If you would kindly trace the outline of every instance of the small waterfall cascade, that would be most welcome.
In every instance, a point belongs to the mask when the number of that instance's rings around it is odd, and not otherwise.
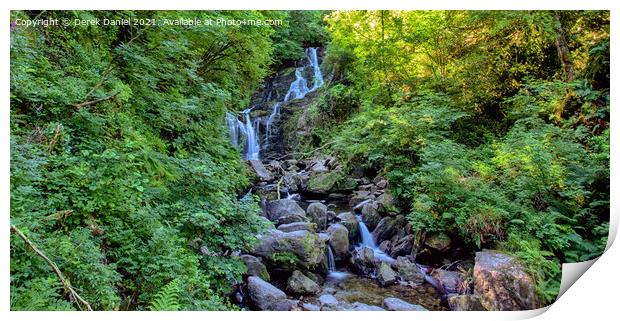
[[[310,66],[312,66],[314,75],[313,84],[312,89],[311,87],[310,92],[316,90],[324,84],[324,80],[323,77],[318,60],[317,52],[317,48],[306,48],[306,55],[309,60]]]
[[[269,140],[272,135],[273,124],[280,116],[281,103],[303,98],[309,93],[323,86],[324,81],[317,54],[317,48],[305,48],[305,54],[307,63],[295,69],[295,80],[291,83],[287,92],[281,102],[276,102],[272,107],[270,114],[264,122],[262,117],[257,117],[252,120],[250,116],[251,107],[242,112],[245,118],[242,122],[233,113],[226,113],[225,118],[229,132],[231,144],[238,148],[243,148],[246,160],[259,160],[261,148],[259,131],[260,127],[264,123],[265,134],[262,140],[264,147],[268,146]],[[307,68],[311,68],[313,76],[311,89],[308,86],[309,80],[304,79],[304,73]],[[269,101],[271,97],[271,91],[268,96]]]
[[[328,273],[334,272],[336,271],[335,260],[332,249],[330,245],[327,245],[326,250],[326,265]]]
[[[360,215],[356,216],[360,232],[361,240],[360,246],[365,246],[373,249],[375,257],[381,261],[388,263],[394,262],[394,259],[384,252],[377,246],[373,236],[366,225],[363,221]]]
[[[228,127],[231,144],[236,147],[243,145],[245,153],[245,159],[250,160],[256,160],[260,159],[259,129],[261,119],[257,117],[253,120],[251,119],[250,114],[251,109],[247,109],[242,112],[244,115],[245,123],[241,121],[232,113],[226,113],[225,119]]]

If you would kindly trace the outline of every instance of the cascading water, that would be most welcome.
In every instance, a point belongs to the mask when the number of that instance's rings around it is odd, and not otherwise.
[[[307,48],[306,51],[306,56],[308,57],[310,65],[312,66],[314,75],[313,84],[312,89],[311,87],[310,91],[313,91],[317,89],[323,85],[324,83],[323,77],[318,60],[317,52],[317,48]]]
[[[330,245],[327,245],[326,250],[326,257],[327,269],[328,273],[337,271],[336,270],[335,261],[332,249]]]
[[[234,147],[239,147],[244,140],[245,159],[250,160],[260,160],[260,155],[259,130],[261,119],[258,117],[251,121],[249,113],[251,109],[247,109],[242,112],[245,116],[245,123],[237,119],[236,115],[229,113],[226,114],[226,122],[229,130],[231,143]],[[317,48],[306,48],[305,53],[308,64],[295,69],[295,80],[291,83],[287,92],[282,102],[287,102],[294,99],[300,99],[305,97],[309,93],[316,90],[324,84],[324,80],[321,72],[317,54]],[[281,102],[276,102],[272,107],[272,111],[265,123],[265,134],[264,143],[266,147],[272,134],[272,124],[277,120],[280,115],[280,108]],[[312,88],[308,88],[308,81],[304,77],[304,72],[308,67],[312,68],[313,73]],[[271,98],[271,92],[268,97]]]
[[[359,215],[356,216],[360,232],[361,240],[360,246],[365,246],[371,248],[374,252],[374,256],[381,261],[388,263],[394,262],[394,259],[378,248],[376,244],[373,236],[362,219]]]

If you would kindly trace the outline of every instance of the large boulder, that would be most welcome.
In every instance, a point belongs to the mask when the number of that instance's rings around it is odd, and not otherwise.
[[[396,257],[402,255],[407,255],[411,254],[413,247],[415,236],[411,234],[404,236],[396,241],[391,247],[389,254],[394,257]]]
[[[347,228],[343,224],[331,224],[327,230],[327,234],[329,235],[329,243],[333,250],[334,258],[339,261],[343,260],[347,258],[349,254],[349,233]]]
[[[319,297],[319,301],[320,307],[322,311],[329,310],[335,310],[338,304],[338,301],[333,295],[329,294],[324,294]]]
[[[378,268],[377,267],[376,278],[380,285],[385,286],[391,285],[395,283],[396,283],[396,274],[388,264],[384,262],[381,262]]]
[[[428,310],[419,305],[412,304],[400,299],[392,297],[389,297],[384,299],[383,303],[385,307],[388,311],[426,311]]]
[[[290,232],[304,230],[312,232],[316,232],[317,228],[315,223],[305,222],[292,222],[294,223],[283,224],[278,226],[277,229],[282,231],[285,232]]]
[[[435,269],[431,274],[432,277],[435,278],[448,294],[451,293],[459,293],[460,288],[463,283],[463,277],[461,273],[454,271],[445,270],[441,269]]]
[[[444,233],[433,233],[426,236],[425,239],[424,244],[428,247],[435,250],[443,252],[447,251],[450,247],[451,243],[451,238]]]
[[[326,195],[330,193],[334,187],[336,183],[341,176],[341,173],[337,171],[321,172],[317,171],[313,171],[310,176],[307,183],[306,190],[311,193],[320,194]]]
[[[357,191],[352,194],[352,195],[350,199],[349,204],[352,208],[356,208],[360,203],[365,202],[369,202],[369,201],[374,199],[375,198],[370,191]]]
[[[450,308],[453,311],[483,311],[486,309],[482,305],[480,297],[477,295],[450,295],[447,300]]]
[[[359,274],[367,276],[371,275],[375,267],[375,262],[374,251],[369,247],[364,246],[357,248],[353,251],[352,256],[350,260],[352,270]]]
[[[365,204],[364,204],[361,211],[362,218],[365,223],[370,230],[373,230],[377,226],[381,219],[381,215],[379,213],[377,209],[377,204],[373,202],[369,202]]]
[[[282,291],[269,283],[256,276],[248,277],[248,295],[252,305],[259,310],[270,311],[287,311],[290,307],[290,303],[288,302],[286,294]]]
[[[398,232],[398,229],[404,227],[406,224],[406,219],[401,215],[394,217],[388,217],[390,216],[385,217],[379,222],[377,226],[372,233],[377,243],[381,243],[383,241],[389,239]]]
[[[268,260],[273,260],[275,255],[284,253],[294,255],[298,260],[297,265],[304,268],[312,268],[317,266],[322,260],[324,256],[325,246],[325,242],[321,239],[317,233],[310,232],[306,230],[289,232],[283,232],[279,230],[273,229],[263,234],[258,236],[259,244],[254,248],[252,252]]]
[[[267,205],[268,218],[273,221],[278,221],[280,218],[288,216],[295,216],[306,217],[305,211],[300,207],[296,201],[288,199],[280,199],[278,200],[270,201]]]
[[[270,281],[270,276],[265,265],[261,261],[260,259],[254,256],[245,254],[247,255],[241,255],[240,257],[244,262],[247,268],[246,275],[252,276],[256,276],[266,281]]]
[[[495,251],[476,252],[474,271],[474,293],[480,296],[482,305],[488,310],[526,310],[538,308],[535,293],[534,281],[517,258],[511,255]]]
[[[416,264],[404,256],[399,256],[396,260],[392,265],[392,266],[398,273],[401,279],[411,282],[417,285],[423,284],[425,280],[424,276]]]
[[[311,294],[315,294],[319,292],[320,288],[318,284],[309,278],[299,271],[295,270],[290,277],[287,282],[287,291],[293,294],[302,295]]]
[[[349,238],[350,242],[354,242],[358,239],[359,231],[359,225],[358,221],[356,217],[353,213],[349,212],[344,212],[337,215],[336,219],[343,225],[347,228],[349,234]]]
[[[277,219],[277,225],[284,225],[294,223],[302,222],[306,222],[307,218],[305,216],[295,215],[290,215],[286,216],[283,216]]]
[[[272,173],[268,171],[260,160],[249,160],[249,162],[251,166],[261,181],[270,181],[274,178],[273,177]]]
[[[327,206],[321,203],[316,202],[309,205],[306,211],[307,216],[311,222],[315,222],[319,230],[323,230],[327,227],[328,219],[329,221],[328,214],[328,210]]]

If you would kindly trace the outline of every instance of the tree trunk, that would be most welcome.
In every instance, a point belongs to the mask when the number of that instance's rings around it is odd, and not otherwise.
[[[565,76],[565,81],[569,82],[575,80],[575,73],[571,58],[570,57],[570,52],[565,38],[560,20],[559,14],[555,12],[554,17],[555,43],[559,58],[562,64]]]

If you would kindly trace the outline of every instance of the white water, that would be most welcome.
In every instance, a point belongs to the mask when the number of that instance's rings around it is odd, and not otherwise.
[[[327,245],[326,252],[326,256],[327,278],[330,279],[338,281],[339,281],[343,280],[347,278],[352,275],[348,272],[344,271],[337,271],[336,269],[335,260],[332,249],[330,245]]]
[[[314,74],[313,86],[310,90],[310,91],[314,91],[320,87],[324,84],[324,80],[323,77],[318,60],[317,52],[317,48],[312,47],[314,48],[307,48],[306,51],[306,56],[307,56],[309,60],[310,66],[312,66]]]
[[[371,248],[374,252],[374,256],[379,260],[388,263],[394,262],[394,259],[384,252],[377,246],[373,236],[370,232],[360,216],[358,214],[356,217],[358,222],[359,230],[360,230],[361,242],[360,246],[365,246]]]
[[[245,123],[237,119],[235,115],[230,113],[226,113],[226,121],[229,131],[231,144],[236,147],[240,147],[242,138],[244,141],[245,160],[259,160],[261,147],[259,142],[260,116],[253,120],[249,118],[251,109],[247,109],[242,112],[245,116]],[[308,64],[295,69],[295,80],[291,83],[287,92],[282,102],[286,102],[291,100],[304,98],[307,94],[321,87],[325,83],[321,72],[317,54],[317,48],[306,48],[305,53]],[[272,124],[280,117],[280,108],[281,102],[276,102],[272,107],[272,111],[265,123],[265,136],[263,141],[266,147],[272,134]],[[304,77],[304,72],[308,67],[312,68],[313,73],[312,88],[308,88],[308,81]]]

